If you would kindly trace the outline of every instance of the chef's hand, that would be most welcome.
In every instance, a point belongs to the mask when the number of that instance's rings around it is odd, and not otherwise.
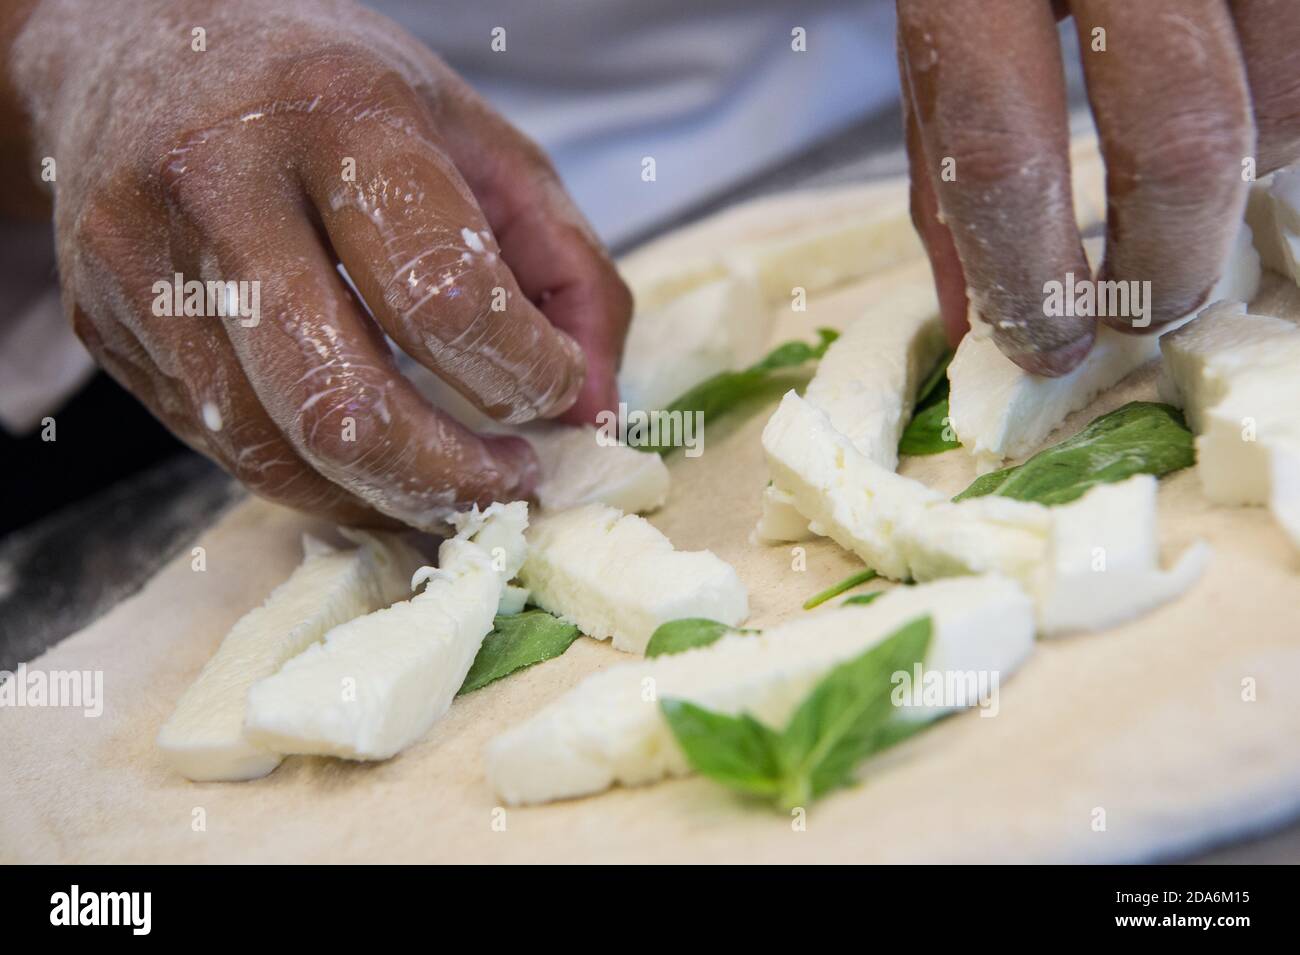
[[[435,56],[393,22],[346,0],[266,4],[260,0],[45,0],[35,5],[10,51],[18,90],[29,106],[36,154],[57,160],[55,223],[63,299],[79,335],[103,366],[182,438],[264,497],[347,522],[383,523],[381,516],[433,530],[453,508],[528,496],[536,479],[536,457],[521,438],[478,436],[427,405],[397,372],[384,335],[499,421],[557,417],[583,422],[616,403],[615,370],[631,308],[629,293],[539,148],[498,116]],[[172,317],[155,284],[179,275],[186,280],[258,283],[259,316]],[[374,314],[370,318],[335,269],[340,261]]]
[[[1067,12],[1075,17],[1088,92],[1107,169],[1108,221],[1102,280],[1151,281],[1150,326],[1136,330],[1123,317],[1107,322],[1122,329],[1151,332],[1194,309],[1206,299],[1241,219],[1247,187],[1242,162],[1253,156],[1258,176],[1300,158],[1300,17],[1292,0],[931,0],[898,0],[900,64],[911,167],[913,218],[929,254],[946,329],[954,343],[966,329],[967,295],[1005,354],[1028,371],[1059,376],[1081,362],[1095,338],[1095,319],[1044,317],[1044,283],[1089,275],[1071,206],[1066,99],[1056,20]]]

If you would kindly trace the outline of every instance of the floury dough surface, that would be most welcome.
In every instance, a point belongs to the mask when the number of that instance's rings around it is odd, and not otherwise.
[[[793,832],[789,817],[747,806],[715,783],[691,779],[507,812],[504,832],[493,828],[497,802],[484,777],[486,741],[532,714],[594,671],[629,659],[606,644],[580,639],[562,656],[462,698],[420,742],[390,762],[364,766],[317,758],[291,758],[262,781],[234,784],[192,784],[169,772],[152,743],[158,728],[235,619],[260,600],[298,564],[300,534],[317,524],[257,500],[239,506],[197,542],[207,548],[208,572],[192,573],[187,555],[171,564],[141,592],[34,663],[44,669],[103,668],[106,710],[97,721],[70,709],[0,709],[0,862],[291,861],[347,862],[810,861],[1129,861],[1171,857],[1287,822],[1300,814],[1300,648],[1294,638],[1300,567],[1286,538],[1262,508],[1228,509],[1207,503],[1190,468],[1160,482],[1161,553],[1165,564],[1200,536],[1215,548],[1211,566],[1189,595],[1138,620],[1102,633],[1045,641],[1001,692],[998,718],[958,714],[867,767],[863,786],[833,794],[810,808],[806,832]],[[769,548],[748,543],[767,476],[759,436],[774,404],[711,425],[704,456],[670,458],[674,486],[667,506],[649,518],[680,550],[710,549],[737,569],[752,597],[750,625],[761,627],[804,614],[800,602],[861,566],[826,539]],[[862,304],[889,293],[888,276],[811,299],[806,314],[780,314],[775,341],[848,322]],[[963,489],[975,472],[964,452],[904,460],[900,471],[948,493]],[[1056,439],[1131,399],[1155,399],[1155,368],[1148,367],[1068,420]],[[1271,276],[1254,309],[1300,317],[1300,293]],[[807,570],[792,571],[792,545],[805,548]],[[1105,809],[1105,831],[1093,831],[1095,809]],[[1241,701],[1246,680],[1255,682],[1255,702]],[[192,828],[198,807],[205,811],[206,831]]]

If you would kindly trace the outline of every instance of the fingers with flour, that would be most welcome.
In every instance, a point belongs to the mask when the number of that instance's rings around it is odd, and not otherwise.
[[[1089,350],[1095,335],[1095,321],[1080,316],[1047,317],[1044,305],[1046,283],[1089,274],[1072,210],[1064,78],[1054,14],[1051,5],[1011,0],[951,0],[945,3],[902,0],[898,4],[900,37],[916,124],[940,215],[951,232],[973,306],[991,326],[996,343],[1014,362],[1037,374],[1060,375],[1074,367]]]
[[[153,307],[159,296],[155,283],[164,278],[169,288],[174,273],[189,268],[185,261],[166,261],[143,237],[167,232],[167,222],[145,218],[110,199],[101,199],[78,215],[81,240],[64,283],[65,299],[70,303],[74,330],[101,365],[171,430],[194,449],[209,455],[258,496],[346,524],[384,525],[392,522],[340,487],[320,476],[295,452],[266,413],[232,351],[218,316],[177,314]],[[105,301],[79,303],[76,289],[104,289]]]
[[[950,228],[942,221],[934,185],[915,116],[910,82],[901,45],[899,52],[902,109],[904,121],[906,149],[909,163],[910,211],[912,222],[925,248],[935,284],[942,322],[950,345],[955,347],[968,330],[968,305],[965,276]]]
[[[460,79],[450,76],[451,89],[432,101],[441,138],[481,205],[500,244],[503,257],[524,292],[554,326],[570,334],[582,348],[586,361],[586,375],[579,398],[563,418],[573,423],[591,423],[598,411],[616,408],[618,397],[616,377],[632,312],[632,296],[597,236],[566,192],[553,166],[539,147],[503,119]]]
[[[1257,132],[1258,175],[1263,175],[1300,160],[1300,12],[1293,0],[1230,0],[1230,9],[1237,31],[1249,83]]]
[[[379,330],[355,305],[308,221],[285,209],[273,219],[279,222],[263,242],[251,247],[226,241],[229,230],[215,229],[216,251],[223,273],[259,276],[263,282],[261,322],[255,327],[225,326],[244,371],[264,406],[294,449],[318,471],[381,512],[421,529],[440,529],[449,513],[472,505],[528,497],[536,478],[536,459],[524,441],[508,437],[481,438],[426,403],[397,369]]]
[[[1101,279],[1122,282],[1150,282],[1150,309],[1135,329],[1133,316],[1107,317],[1107,323],[1123,330],[1154,330],[1203,304],[1239,227],[1246,196],[1242,161],[1254,152],[1254,134],[1245,71],[1230,12],[1224,0],[1147,0],[1139,5],[1124,0],[1071,0],[1081,38],[1084,72],[1107,170],[1107,244]],[[1104,30],[1104,49],[1097,49],[1086,39]]]
[[[429,110],[400,75],[377,69],[364,61],[358,68],[350,60],[328,66],[344,72],[355,69],[356,84],[347,88],[356,101],[319,118],[319,139],[334,143],[334,150],[314,150],[301,157],[301,179],[333,247],[382,327],[405,352],[447,381],[483,411],[502,421],[519,422],[561,414],[575,402],[583,377],[583,351],[571,337],[555,328],[521,291],[476,200],[439,141]]]

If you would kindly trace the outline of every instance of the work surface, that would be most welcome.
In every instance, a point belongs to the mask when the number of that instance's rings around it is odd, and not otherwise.
[[[187,550],[135,596],[31,664],[45,670],[103,670],[106,703],[98,719],[67,709],[0,709],[0,861],[856,861],[1139,860],[1171,856],[1284,822],[1300,812],[1300,654],[1293,614],[1300,601],[1300,568],[1290,546],[1263,509],[1220,509],[1203,501],[1194,472],[1183,471],[1160,482],[1162,549],[1167,558],[1202,537],[1216,549],[1209,572],[1185,597],[1121,628],[1046,642],[1002,690],[996,719],[967,713],[950,719],[863,768],[863,784],[814,804],[803,829],[781,814],[743,803],[712,783],[691,779],[545,806],[502,810],[484,778],[482,752],[486,741],[598,669],[630,659],[605,645],[580,639],[565,655],[464,697],[420,743],[390,762],[371,765],[292,757],[266,779],[242,784],[192,784],[167,771],[152,744],[157,729],[231,624],[289,574],[301,556],[301,532],[320,528],[292,513],[253,499],[240,505],[200,538],[207,570],[195,573]],[[760,547],[748,542],[767,475],[758,439],[771,401],[710,425],[701,458],[670,458],[674,484],[669,504],[651,518],[681,549],[709,548],[734,565],[750,589],[755,627],[801,615],[801,601],[861,566],[828,540],[806,543],[806,569],[798,570],[790,546]],[[841,326],[903,282],[929,281],[923,263],[912,262],[884,276],[811,299],[807,313],[781,315],[776,339],[807,335],[818,325]],[[974,475],[967,456],[961,451],[903,461],[902,472],[948,492],[963,488]],[[1154,398],[1154,369],[1149,367],[1068,421],[1056,439],[1128,400]],[[1257,307],[1274,314],[1300,315],[1295,289],[1271,279]],[[1253,700],[1243,699],[1243,681],[1254,686]]]

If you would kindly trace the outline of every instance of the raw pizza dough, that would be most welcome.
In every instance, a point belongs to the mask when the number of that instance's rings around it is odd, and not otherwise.
[[[320,528],[308,519],[255,499],[241,504],[199,539],[209,555],[207,573],[192,573],[186,551],[135,596],[34,662],[41,669],[102,668],[106,705],[98,720],[67,709],[0,709],[0,862],[246,862],[1129,861],[1171,857],[1284,823],[1300,814],[1300,645],[1294,640],[1300,569],[1288,541],[1263,510],[1210,506],[1190,468],[1160,482],[1162,554],[1166,562],[1200,536],[1212,543],[1216,556],[1202,581],[1184,598],[1109,632],[1046,641],[1002,692],[998,718],[959,714],[866,767],[864,784],[829,796],[810,808],[806,831],[795,831],[787,817],[743,804],[721,787],[697,778],[509,812],[503,818],[483,774],[486,741],[562,694],[586,674],[628,658],[596,640],[578,640],[565,655],[459,699],[424,739],[390,762],[368,765],[294,757],[265,779],[243,784],[192,784],[168,771],[152,743],[157,729],[232,623],[294,569],[301,532]],[[710,549],[736,568],[753,597],[751,627],[800,616],[802,600],[861,567],[830,540],[761,548],[748,543],[767,476],[759,437],[771,407],[711,424],[704,456],[670,458],[674,486],[668,504],[650,518],[681,550]],[[816,325],[844,326],[866,302],[890,293],[891,277],[884,275],[839,291],[812,296],[807,313],[778,312],[774,340],[810,336]],[[969,455],[954,453],[904,460],[899,471],[952,494],[975,476]],[[1064,435],[1130,399],[1155,399],[1155,369],[1150,366],[1066,421]],[[1300,317],[1300,293],[1271,276],[1253,310]],[[806,556],[806,570],[795,571],[797,545]],[[1254,688],[1254,702],[1243,701],[1243,681]]]

